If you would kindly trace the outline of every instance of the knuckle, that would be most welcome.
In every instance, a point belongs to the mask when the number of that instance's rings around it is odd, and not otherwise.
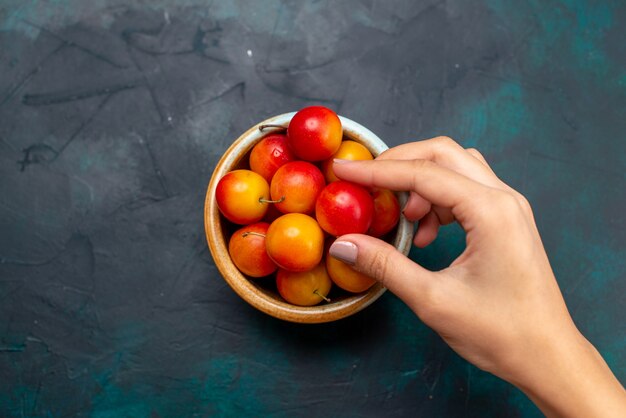
[[[371,258],[370,257],[364,266],[364,273],[376,279],[381,282],[383,286],[387,287],[385,281],[387,280],[389,267],[388,254],[384,251],[376,251]]]
[[[433,154],[436,159],[442,158],[443,159],[451,152],[456,150],[463,149],[459,144],[450,137],[446,136],[439,136],[434,139],[433,150]]]
[[[433,163],[429,160],[423,159],[413,159],[411,163],[414,169],[419,170],[429,166],[429,165]]]
[[[477,214],[481,223],[490,225],[496,223],[498,220],[503,218],[503,214],[505,213],[503,205],[500,203],[504,200],[503,196],[506,194],[499,190],[492,190],[494,189],[488,191],[477,199],[476,203],[476,207],[480,208]]]
[[[410,176],[411,183],[410,185],[412,190],[417,190],[418,185],[422,180],[422,175],[424,171],[430,169],[437,164],[429,160],[423,159],[417,159],[411,161],[411,178]]]
[[[440,146],[445,147],[456,146],[457,142],[452,139],[451,137],[447,136],[439,136],[435,138],[435,140]]]
[[[532,208],[530,203],[526,197],[521,194],[517,192],[515,192],[515,196],[518,202],[518,203],[522,209],[526,214],[532,214]]]
[[[499,221],[501,223],[509,224],[513,222],[518,219],[521,211],[521,207],[516,197],[512,194],[508,192],[501,192],[498,196],[496,206],[500,212]]]
[[[483,206],[485,208],[482,212],[484,218],[483,221],[501,227],[506,227],[511,224],[517,222],[521,216],[527,216],[530,206],[524,197],[519,194],[520,193],[498,190],[492,190],[485,200],[487,200]]]
[[[501,208],[503,210],[509,213],[518,209],[519,207],[519,203],[516,197],[512,193],[508,192],[502,192],[498,194],[498,204]]]
[[[488,162],[484,156],[480,151],[475,148],[468,148],[467,151],[470,155],[479,161],[485,166],[495,175]]]
[[[472,148],[467,148],[467,151],[479,158],[483,159],[484,161],[484,157],[483,155],[478,149],[471,147]]]

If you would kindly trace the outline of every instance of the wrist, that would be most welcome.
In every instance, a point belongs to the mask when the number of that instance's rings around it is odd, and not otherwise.
[[[593,346],[579,331],[575,329],[556,338],[543,339],[530,354],[526,369],[518,372],[509,381],[521,390],[549,417],[626,416],[626,393],[598,352]]]

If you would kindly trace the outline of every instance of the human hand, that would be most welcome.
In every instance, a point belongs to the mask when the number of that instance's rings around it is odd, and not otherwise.
[[[440,225],[458,222],[466,232],[466,249],[449,267],[433,273],[413,262],[387,243],[369,236],[353,234],[340,237],[330,248],[331,255],[353,265],[355,269],[373,277],[398,296],[429,326],[433,328],[460,355],[477,366],[519,386],[547,415],[560,416],[612,416],[626,416],[626,400],[623,389],[592,345],[581,335],[570,317],[542,244],[530,206],[523,196],[499,180],[480,153],[475,150],[466,150],[449,138],[442,137],[429,140],[401,145],[385,152],[373,161],[335,161],[334,170],[338,177],[364,185],[411,192],[403,213],[410,221],[420,221],[414,244],[424,247],[435,239]],[[599,410],[597,395],[590,399],[592,393],[603,393]]]

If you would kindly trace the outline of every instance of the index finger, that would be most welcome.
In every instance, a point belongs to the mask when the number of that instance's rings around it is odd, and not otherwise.
[[[485,165],[455,141],[447,137],[438,137],[421,141],[402,144],[389,149],[380,154],[376,159],[379,160],[403,160],[424,159],[433,161],[442,166],[458,172],[469,178],[484,184],[490,187],[501,188],[505,186],[486,163]]]
[[[459,222],[463,223],[464,213],[458,210],[465,205],[474,202],[490,188],[450,169],[441,166],[429,160],[381,160],[359,161],[335,160],[333,167],[334,172],[339,178],[363,185],[390,189],[396,191],[413,191],[435,205],[451,209],[455,217]]]

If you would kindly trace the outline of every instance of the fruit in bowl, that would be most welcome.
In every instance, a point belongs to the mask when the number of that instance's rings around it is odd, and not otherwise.
[[[326,322],[339,319],[359,311],[377,299],[385,290],[381,285],[326,254],[324,241],[348,233],[365,233],[385,239],[405,254],[410,250],[413,228],[400,214],[400,205],[406,201],[406,195],[384,190],[373,190],[337,178],[332,171],[332,159],[371,159],[388,147],[366,128],[321,106],[313,106],[294,113],[276,116],[253,127],[236,140],[217,164],[208,187],[205,205],[205,229],[209,246],[216,265],[227,282],[241,297],[257,309],[281,319],[296,322]]]

